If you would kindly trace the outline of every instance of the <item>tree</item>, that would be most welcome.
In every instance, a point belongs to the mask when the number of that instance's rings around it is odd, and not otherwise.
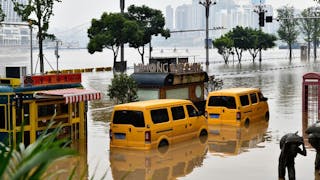
[[[300,20],[300,30],[305,36],[304,40],[309,44],[307,46],[308,50],[308,60],[310,57],[310,52],[312,39],[313,27],[313,20],[308,18],[303,18],[301,19]],[[308,9],[303,10],[303,12],[301,12],[301,16],[304,17],[311,17],[313,15],[312,12],[312,8],[308,8]]]
[[[299,31],[297,30],[298,24],[299,22],[293,19],[289,19],[294,17],[294,9],[293,7],[285,6],[285,7],[278,9],[277,8],[278,16],[279,20],[280,18],[279,25],[280,25],[278,30],[277,32],[279,36],[280,39],[288,44],[289,48],[289,56],[290,62],[292,59],[292,44],[295,43],[299,34]]]
[[[91,23],[91,27],[87,31],[89,39],[90,39],[87,46],[88,52],[92,54],[96,52],[102,52],[104,48],[109,49],[113,51],[114,58],[113,60],[115,65],[118,54],[120,45],[128,42],[129,41],[133,41],[133,39],[138,39],[142,34],[137,23],[133,21],[128,20],[123,14],[119,13],[103,13],[100,19],[92,19]]]
[[[212,45],[218,49],[218,53],[222,56],[226,64],[228,63],[228,59],[229,57],[233,52],[233,40],[227,36],[221,36],[221,37],[214,40]]]
[[[123,73],[122,73],[118,75],[115,75],[113,79],[112,78],[111,83],[108,87],[108,95],[110,98],[111,99],[115,100],[116,104],[120,104],[130,102],[137,101],[138,96],[137,95],[137,84],[133,78]]]
[[[320,19],[316,18],[314,18],[312,21],[313,26],[312,31],[311,38],[313,43],[314,53],[314,57],[316,60],[317,56],[317,48],[319,43],[320,29]],[[319,17],[320,13],[318,9],[316,8],[312,8],[311,11],[312,17],[318,17]]]
[[[249,44],[248,49],[253,59],[253,63],[254,62],[256,57],[257,57],[258,53],[261,49],[265,50],[269,48],[273,48],[276,45],[275,42],[277,40],[276,36],[262,32],[261,30],[258,30],[250,28],[246,28],[247,31],[248,29],[248,34]]]
[[[128,12],[127,14],[129,19],[132,20],[136,21],[139,25],[141,30],[143,31],[142,36],[139,36],[139,38],[132,38],[132,41],[129,41],[129,46],[132,47],[137,48],[139,53],[141,57],[142,64],[144,64],[144,49],[145,45],[151,42],[151,36],[161,34],[161,36],[165,37],[166,38],[170,37],[170,32],[168,29],[164,29],[165,22],[165,18],[160,10],[153,9],[148,7],[144,5],[140,7],[132,5],[128,7]]]
[[[17,0],[11,0],[14,4],[14,9],[17,13],[17,14],[21,16],[23,21],[26,21],[33,25],[37,26],[38,30],[37,36],[38,40],[39,49],[40,69],[40,73],[44,73],[43,54],[43,41],[48,38],[51,39],[55,39],[55,36],[52,34],[48,34],[47,32],[49,28],[49,22],[50,18],[54,15],[52,9],[53,11],[53,6],[55,2],[61,2],[61,0],[29,0],[27,4],[24,4]]]
[[[227,36],[233,40],[234,44],[234,48],[238,58],[239,63],[241,63],[242,55],[243,51],[247,50],[249,46],[250,42],[248,30],[248,28],[244,28],[240,26],[237,26],[227,33],[226,36]]]

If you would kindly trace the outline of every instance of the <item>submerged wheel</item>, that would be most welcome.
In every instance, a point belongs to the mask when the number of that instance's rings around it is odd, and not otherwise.
[[[268,123],[270,117],[269,112],[268,110],[265,115],[265,119]]]
[[[167,140],[166,139],[162,139],[164,140],[161,140],[158,146],[158,148],[168,146],[169,144]]]
[[[249,127],[250,123],[250,120],[248,119],[246,119],[244,125],[246,126],[244,127]]]
[[[208,134],[207,130],[203,129],[202,131],[201,129],[200,136],[200,137],[205,136],[209,135]]]
[[[204,144],[206,142],[207,142],[208,137],[208,133],[207,130],[203,129],[204,130],[201,130],[199,137],[201,143]]]

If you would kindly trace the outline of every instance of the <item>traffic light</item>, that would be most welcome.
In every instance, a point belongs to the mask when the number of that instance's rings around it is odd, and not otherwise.
[[[263,12],[259,12],[259,25],[260,27],[264,27],[264,21],[265,13]]]

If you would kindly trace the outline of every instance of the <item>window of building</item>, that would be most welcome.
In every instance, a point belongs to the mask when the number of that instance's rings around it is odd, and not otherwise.
[[[24,125],[29,125],[30,123],[30,116],[29,103],[23,103],[22,112],[20,112],[18,111],[20,110],[16,109],[16,126],[21,126],[23,121]],[[20,115],[19,117],[19,113],[22,113]]]
[[[68,114],[68,104],[63,103],[59,103],[57,104],[49,104],[39,105],[38,108],[38,117],[45,117],[54,115],[54,114],[56,110],[56,116]]]
[[[189,89],[187,87],[185,88],[171,89],[166,91],[166,98],[169,99],[189,99]]]
[[[140,101],[146,100],[159,99],[159,89],[138,89],[137,94],[138,97]]]
[[[0,106],[0,129],[4,129],[6,128],[5,124],[6,126],[6,117],[5,106]]]
[[[80,104],[78,101],[77,103],[73,103],[72,106],[72,117],[75,118],[79,117],[80,115],[79,110],[80,112]]]
[[[158,109],[156,110],[151,110],[151,117],[154,124],[162,123],[170,121],[169,120],[168,113],[167,109]]]
[[[183,106],[179,106],[177,107],[173,107],[171,108],[173,120],[178,120],[185,119],[185,114]]]

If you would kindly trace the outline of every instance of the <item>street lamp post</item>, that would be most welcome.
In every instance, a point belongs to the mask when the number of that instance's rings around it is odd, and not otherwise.
[[[209,13],[210,7],[213,3],[213,5],[217,3],[215,1],[213,2],[210,0],[204,0],[206,1],[199,0],[199,4],[203,5],[205,7],[206,23],[206,38],[205,42],[206,54],[206,66],[210,65],[209,64],[209,47],[208,42],[209,30],[208,25]]]

